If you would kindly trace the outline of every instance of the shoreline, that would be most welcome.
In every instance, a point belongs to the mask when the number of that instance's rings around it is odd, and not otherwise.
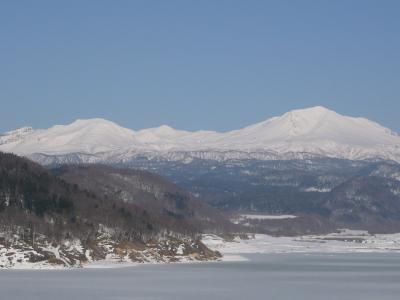
[[[249,261],[245,254],[288,254],[292,253],[305,254],[350,254],[354,253],[358,254],[365,253],[400,253],[400,233],[392,234],[382,234],[372,235],[365,231],[360,231],[343,229],[337,233],[333,233],[324,235],[309,235],[290,237],[278,237],[262,234],[255,234],[254,238],[244,239],[237,237],[228,241],[217,235],[207,234],[203,235],[202,241],[210,250],[220,252],[223,257],[212,260],[199,260],[186,256],[177,257],[178,261],[157,261],[139,262],[119,261],[111,258],[103,260],[93,261],[85,263],[79,266],[69,266],[53,265],[46,263],[30,263],[18,264],[11,267],[0,268],[0,270],[59,270],[92,269],[109,269],[124,268],[149,265],[190,264],[228,262],[238,262]]]

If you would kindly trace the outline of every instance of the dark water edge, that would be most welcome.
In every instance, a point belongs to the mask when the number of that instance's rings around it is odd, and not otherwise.
[[[44,300],[67,299],[79,300],[84,299],[172,299],[176,300],[183,299],[241,299],[308,299],[355,299],[370,300],[400,299],[400,253],[359,253],[355,254],[271,254],[247,255],[250,261],[242,262],[154,265],[147,265],[116,269],[37,270],[0,270],[0,298],[5,300],[36,299]]]

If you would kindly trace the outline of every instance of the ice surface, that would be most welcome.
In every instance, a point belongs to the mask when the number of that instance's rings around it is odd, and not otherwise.
[[[289,300],[295,299],[306,300],[352,300],[356,299],[371,300],[396,300],[400,294],[400,267],[398,254],[378,253],[334,254],[311,254],[292,253],[288,254],[254,254],[245,256],[248,261],[192,264],[143,265],[132,268],[106,269],[86,269],[62,271],[55,270],[49,271],[45,270],[37,271],[6,270],[0,271],[0,298],[10,300],[28,299],[33,300],[85,300],[89,299],[106,300],[114,299],[123,300],[141,299],[164,300],[182,300],[225,299],[229,300],[260,299]]]

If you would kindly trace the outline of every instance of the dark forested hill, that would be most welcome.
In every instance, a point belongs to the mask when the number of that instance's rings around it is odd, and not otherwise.
[[[183,198],[184,193],[168,189],[167,185],[163,188],[166,199],[170,198],[175,210],[167,210],[161,219],[159,211],[153,210],[151,205],[142,205],[142,202],[126,201],[114,194],[104,194],[105,190],[93,187],[93,189],[68,182],[59,176],[28,160],[11,154],[0,153],[0,249],[7,249],[0,256],[0,266],[11,266],[18,263],[37,262],[52,262],[65,265],[72,265],[88,261],[118,256],[122,260],[146,261],[155,257],[160,260],[175,259],[173,243],[176,249],[180,244],[187,252],[178,251],[186,254],[195,253],[200,257],[213,256],[195,240],[201,229],[201,222],[191,223],[185,219],[190,214],[196,215],[196,207],[187,205],[192,200]],[[153,189],[142,195],[148,197],[157,195],[157,183],[153,182]],[[168,243],[169,252],[162,252],[164,243]],[[146,185],[146,179],[142,177],[142,184]],[[150,245],[157,250],[149,250]],[[150,251],[146,256],[143,251]]]
[[[105,199],[93,192],[79,189],[77,185],[70,184],[38,165],[29,161],[10,154],[0,154],[0,217],[3,224],[29,226],[33,229],[44,232],[50,236],[55,235],[62,237],[64,231],[74,235],[85,235],[90,233],[97,224],[101,223],[106,226],[129,228],[130,234],[137,237],[155,234],[159,230],[160,224],[154,220],[141,208],[133,204],[128,205],[112,199]],[[59,229],[54,230],[57,225]]]
[[[225,221],[221,214],[217,210],[171,182],[158,175],[145,171],[114,168],[109,166],[99,165],[86,165],[82,166],[63,166],[52,171],[68,182],[74,184],[85,190],[90,190],[105,196],[108,199],[118,200],[122,203],[137,205],[154,215],[168,227],[174,227],[178,232],[183,228],[192,228],[193,231],[198,232],[206,229],[209,231],[219,232],[223,231],[229,227],[229,222]]]
[[[345,227],[353,226],[353,228],[366,229],[372,232],[398,232],[400,229],[400,182],[397,180],[376,175],[372,176],[358,176],[350,179],[332,190],[325,198],[324,206],[330,213],[330,219],[334,221],[338,226]]]

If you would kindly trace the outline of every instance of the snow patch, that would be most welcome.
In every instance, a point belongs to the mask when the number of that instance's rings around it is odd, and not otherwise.
[[[326,193],[331,191],[331,189],[327,188],[311,187],[309,187],[304,189],[305,192],[315,192]]]

